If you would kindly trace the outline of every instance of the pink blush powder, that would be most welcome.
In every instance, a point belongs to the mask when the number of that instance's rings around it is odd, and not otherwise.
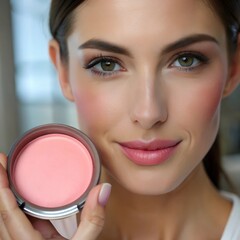
[[[20,153],[15,162],[14,171],[14,180],[16,189],[21,196],[27,201],[33,204],[43,207],[52,208],[61,207],[71,203],[82,195],[90,184],[93,172],[93,165],[91,155],[87,149],[81,142],[74,138],[63,134],[49,134],[37,138],[25,146],[25,147]]]

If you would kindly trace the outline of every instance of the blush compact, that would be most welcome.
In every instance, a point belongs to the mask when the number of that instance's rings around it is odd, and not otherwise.
[[[91,189],[99,182],[101,166],[99,156],[95,147],[91,140],[84,133],[77,129],[63,124],[47,124],[33,128],[25,133],[13,144],[8,155],[7,169],[10,187],[16,198],[18,204],[23,211],[27,214],[37,218],[50,220],[59,232],[66,238],[71,238],[77,227],[76,215],[83,206],[87,196]]]

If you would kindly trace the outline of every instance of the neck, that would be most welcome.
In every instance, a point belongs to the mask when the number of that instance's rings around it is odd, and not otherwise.
[[[227,201],[223,199],[212,185],[205,173],[202,164],[176,189],[167,194],[156,196],[140,195],[132,193],[123,187],[104,171],[103,176],[104,181],[110,182],[113,185],[110,200],[106,209],[106,223],[105,228],[107,235],[113,235],[109,237],[103,232],[103,239],[179,239],[187,240],[185,233],[191,231],[195,234],[195,237],[188,239],[196,239],[196,235],[197,226],[201,225],[200,234],[204,233],[201,228],[206,225],[206,231],[213,233],[214,237],[222,232],[231,207]],[[215,211],[220,211],[224,208],[223,215],[225,217],[215,219],[218,215]],[[214,234],[212,229],[207,231],[214,222],[216,232]],[[201,236],[200,239],[209,239],[205,236]]]

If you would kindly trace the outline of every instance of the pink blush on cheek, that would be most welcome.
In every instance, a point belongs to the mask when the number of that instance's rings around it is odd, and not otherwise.
[[[73,137],[58,133],[56,134],[48,134],[35,139],[23,148],[15,162],[13,176],[16,189],[21,196],[27,201],[38,206],[49,208],[54,208],[64,206],[71,203],[80,197],[86,190],[90,184],[93,173],[93,165],[91,156],[86,147],[79,141]]]

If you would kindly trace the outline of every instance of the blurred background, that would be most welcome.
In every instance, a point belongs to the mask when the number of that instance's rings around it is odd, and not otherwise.
[[[48,55],[48,42],[50,38],[48,27],[48,15],[50,0],[1,0],[0,3],[0,151],[7,153],[17,136],[29,129],[38,125],[52,122],[63,123],[77,127],[76,114],[73,104],[65,100],[62,95],[57,81],[57,77]],[[222,145],[224,157],[223,164],[237,185],[240,186],[240,86],[231,97],[226,98],[223,102],[221,129]]]
[[[58,122],[76,126],[76,118],[73,104],[65,100],[62,95],[60,90],[55,71],[49,59],[48,52],[48,42],[50,38],[48,27],[48,16],[50,0],[1,0],[0,5],[0,100],[0,151],[8,152],[9,149],[16,136],[35,126],[46,123]]]

